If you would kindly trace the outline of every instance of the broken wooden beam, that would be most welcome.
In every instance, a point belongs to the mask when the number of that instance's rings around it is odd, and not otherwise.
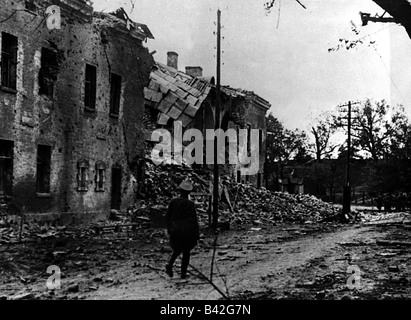
[[[225,198],[229,206],[231,214],[232,213],[234,212],[233,207],[230,200],[229,193],[227,187],[224,187],[223,191],[225,196]]]

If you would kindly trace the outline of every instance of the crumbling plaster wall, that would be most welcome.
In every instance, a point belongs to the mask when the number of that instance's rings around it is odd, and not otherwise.
[[[266,150],[266,121],[265,117],[266,113],[266,109],[260,106],[255,102],[254,102],[252,97],[249,96],[244,99],[238,99],[232,108],[231,115],[231,120],[229,123],[229,128],[235,128],[237,124],[241,128],[246,129],[249,124],[251,129],[257,129],[262,130],[261,137],[261,141],[259,145],[259,163],[260,183],[263,184],[263,179],[264,169]],[[258,174],[250,176],[249,181],[257,186],[258,178]],[[238,165],[234,167],[234,175],[239,169]],[[241,180],[246,180],[244,176]]]
[[[142,115],[144,102],[143,89],[148,81],[153,61],[147,50],[138,41],[119,31],[111,20],[106,17],[90,17],[89,21],[78,20],[75,14],[69,15],[62,11],[61,30],[48,30],[42,15],[23,11],[19,11],[5,22],[0,24],[0,31],[9,33],[18,37],[17,93],[0,90],[0,139],[14,140],[14,174],[13,201],[31,212],[46,212],[65,211],[69,212],[102,211],[110,209],[111,167],[118,164],[123,168],[122,195],[122,207],[127,206],[134,197],[135,182],[130,175],[130,166],[143,151]],[[38,75],[40,67],[41,48],[52,42],[62,54],[54,95],[52,99],[38,94]],[[36,193],[36,156],[38,143],[52,146],[51,167],[51,188],[50,197],[39,197]],[[97,66],[97,81],[96,108],[94,112],[84,111],[84,84],[85,62]],[[110,71],[122,76],[122,88],[119,118],[113,118],[109,116],[110,93]],[[77,191],[77,162],[84,159],[90,162],[88,191]],[[96,161],[104,161],[107,166],[105,192],[95,192],[95,165]],[[0,17],[1,22],[18,9],[22,9],[23,3],[4,0]],[[101,30],[106,30],[108,34],[108,41],[104,46],[101,42]]]

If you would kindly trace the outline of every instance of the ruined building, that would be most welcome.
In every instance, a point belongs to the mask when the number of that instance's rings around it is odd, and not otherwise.
[[[168,52],[167,65],[156,61],[150,76],[150,83],[145,89],[145,113],[144,124],[146,140],[152,145],[156,143],[151,141],[151,133],[158,128],[165,128],[172,131],[174,121],[181,121],[184,130],[195,128],[201,130],[205,138],[205,129],[215,129],[216,88],[214,77],[204,77],[200,66],[188,66],[184,72],[178,70],[178,54],[174,52]],[[245,181],[250,182],[258,186],[262,186],[265,158],[265,144],[266,130],[265,115],[270,106],[268,102],[253,92],[240,89],[235,89],[228,86],[222,86],[220,97],[221,104],[220,115],[220,126],[224,131],[230,128],[235,130],[244,129],[259,129],[259,172],[254,175],[240,175],[240,164],[222,166],[223,172],[230,175],[239,181]],[[250,141],[247,141],[247,148],[250,149]]]
[[[91,217],[95,214],[126,207],[133,199],[138,182],[130,172],[133,165],[143,153],[142,115],[144,108],[144,87],[148,82],[153,63],[153,59],[143,44],[148,38],[153,38],[147,26],[131,21],[122,9],[110,14],[94,12],[88,1],[82,0],[59,1],[35,0],[18,1],[2,0],[0,15],[1,84],[0,93],[0,203],[12,203],[26,213],[68,213],[83,213],[82,217]]]

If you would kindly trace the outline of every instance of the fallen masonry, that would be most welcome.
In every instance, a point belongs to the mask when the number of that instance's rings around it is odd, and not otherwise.
[[[251,223],[257,225],[267,223],[293,222],[298,223],[314,223],[324,221],[335,221],[339,219],[341,209],[331,204],[322,201],[311,195],[303,194],[291,194],[280,192],[273,192],[263,188],[258,188],[251,184],[237,182],[229,176],[225,175],[220,177],[219,190],[220,194],[219,209],[219,221],[234,224]],[[207,225],[210,213],[210,198],[213,193],[213,174],[205,170],[194,170],[190,167],[171,165],[157,166],[151,163],[147,163],[146,167],[144,191],[139,194],[139,198],[129,212],[134,212],[135,216],[149,215],[153,208],[159,210],[165,211],[171,198],[178,195],[178,186],[184,178],[189,178],[194,186],[194,194],[193,198],[197,206],[200,224]]]
[[[207,227],[210,222],[213,188],[213,176],[211,172],[204,170],[194,170],[190,167],[170,165],[157,166],[152,163],[146,163],[145,185],[142,191],[137,195],[135,203],[125,212],[112,211],[108,220],[94,222],[90,225],[70,226],[60,226],[55,223],[43,224],[33,221],[29,222],[23,221],[18,217],[12,221],[6,216],[0,217],[0,244],[10,244],[22,242],[36,242],[63,237],[87,237],[107,232],[138,232],[146,226],[165,228],[164,214],[171,198],[178,195],[178,186],[184,178],[188,178],[194,183],[194,197],[201,227]],[[258,188],[251,184],[238,183],[227,175],[223,175],[220,180],[219,225],[221,229],[229,229],[232,225],[241,226],[247,224],[254,226],[256,230],[265,225],[272,225],[282,223],[310,223],[339,221],[341,209],[307,194],[292,194],[270,191],[264,188]]]

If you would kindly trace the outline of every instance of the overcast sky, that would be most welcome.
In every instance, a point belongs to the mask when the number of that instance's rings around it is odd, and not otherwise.
[[[222,26],[222,57],[221,84],[253,91],[270,102],[273,114],[289,128],[307,130],[312,119],[322,112],[333,109],[338,105],[347,101],[368,98],[385,99],[394,104],[401,103],[411,115],[411,40],[402,27],[391,23],[370,23],[365,27],[361,26],[359,11],[382,15],[383,10],[371,0],[300,0],[308,9],[303,9],[295,0],[278,0],[270,15],[264,9],[264,0],[94,0],[94,10],[109,12],[122,6],[134,21],[147,24],[156,39],[149,39],[145,45],[152,51],[156,50],[155,60],[166,64],[167,50],[179,53],[178,69],[184,71],[186,66],[202,66],[204,76],[216,74],[216,32],[217,9],[221,10]],[[327,49],[338,46],[340,37],[352,40],[363,38],[364,44],[348,51],[344,49],[329,52]],[[361,33],[356,35],[351,29],[351,20]],[[369,41],[376,41],[372,46]]]

